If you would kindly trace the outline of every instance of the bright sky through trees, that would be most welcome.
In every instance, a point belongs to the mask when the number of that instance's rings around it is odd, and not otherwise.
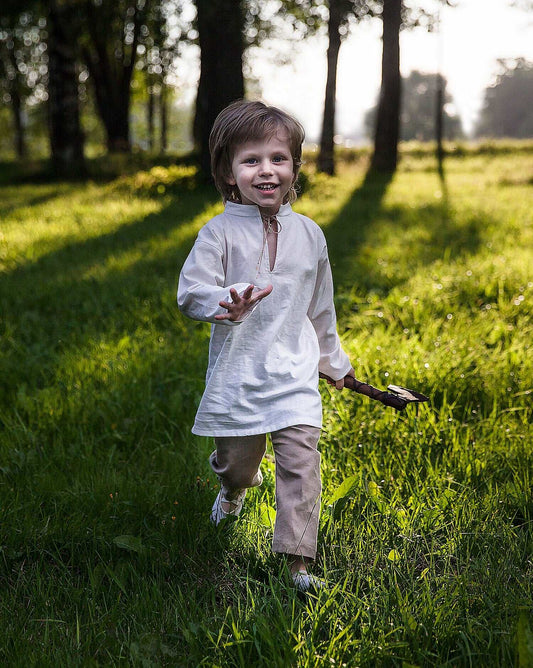
[[[466,132],[471,132],[482,103],[484,90],[497,72],[497,59],[522,57],[533,60],[533,15],[511,7],[511,0],[455,0],[457,7],[441,9],[441,33],[428,33],[423,29],[404,31],[401,37],[401,66],[404,76],[414,69],[434,73],[440,65]],[[297,116],[304,124],[310,139],[317,139],[320,132],[326,75],[326,37],[315,37],[295,43],[271,40],[261,48],[250,52],[248,61],[254,76],[259,80],[262,97],[266,102],[282,106]],[[362,135],[364,112],[375,104],[381,76],[381,23],[377,20],[360,24],[344,42],[340,53],[337,95],[337,132],[345,137]],[[196,50],[189,50],[188,67],[180,67],[179,81],[181,102],[193,103],[198,72]],[[280,66],[280,56],[290,62]]]
[[[441,35],[420,29],[403,32],[401,38],[401,68],[404,75],[415,69],[427,72],[436,72],[440,63],[466,132],[470,132],[482,103],[484,89],[489,85],[497,68],[497,58],[524,57],[533,60],[533,16],[511,7],[508,0],[456,0],[458,7],[441,9]],[[261,81],[264,98],[271,103],[283,104],[300,118],[311,137],[318,135],[321,119],[326,70],[326,39],[316,38],[300,43],[292,62],[281,70],[267,59],[254,58],[253,69]],[[381,25],[377,22],[362,24],[353,31],[341,48],[339,64],[337,128],[339,133],[345,135],[358,134],[362,128],[364,111],[375,103],[380,81]]]

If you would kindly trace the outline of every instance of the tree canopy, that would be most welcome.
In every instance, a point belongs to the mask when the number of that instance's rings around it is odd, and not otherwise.
[[[395,163],[400,101],[403,97],[399,138],[427,140],[433,138],[436,121],[437,76],[416,72],[400,82],[399,67],[399,30],[417,26],[432,31],[438,26],[438,8],[452,0],[193,0],[4,0],[0,9],[0,123],[9,130],[2,139],[2,150],[9,140],[18,157],[23,157],[28,144],[35,148],[36,128],[42,141],[46,135],[51,151],[65,143],[65,157],[82,152],[84,140],[101,146],[103,137],[109,151],[128,150],[133,146],[163,151],[167,148],[167,132],[180,137],[179,148],[186,151],[192,143],[168,116],[187,118],[192,111],[171,107],[171,98],[181,94],[174,86],[185,59],[192,52],[183,45],[194,43],[202,51],[194,133],[204,169],[208,170],[207,139],[215,114],[235,98],[261,89],[254,77],[254,64],[265,39],[274,37],[288,45],[318,32],[328,33],[328,78],[325,97],[319,168],[332,174],[334,167],[333,139],[335,131],[336,70],[340,44],[352,27],[365,18],[380,17],[383,23],[384,59],[382,65],[381,113],[374,140],[376,150],[372,163],[393,171]],[[531,93],[532,64],[522,59],[500,61],[500,69],[492,85],[485,92],[485,100],[476,131],[477,136],[532,136]],[[444,95],[444,137],[451,138],[462,135],[459,119],[454,115],[450,95]],[[277,50],[280,63],[289,60],[289,46]],[[509,0],[512,6],[524,8],[531,0]],[[131,138],[130,119],[134,120],[135,137]]]

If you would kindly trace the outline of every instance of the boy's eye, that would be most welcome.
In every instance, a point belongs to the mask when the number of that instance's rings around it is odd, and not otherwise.
[[[280,154],[272,157],[271,159],[273,163],[280,163],[288,160],[288,157],[282,154]],[[258,164],[259,160],[255,157],[247,157],[243,160],[243,164],[247,164],[252,165]]]

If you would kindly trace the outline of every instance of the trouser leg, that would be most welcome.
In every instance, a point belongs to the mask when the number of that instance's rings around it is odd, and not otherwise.
[[[321,492],[320,453],[316,451],[321,429],[304,425],[297,425],[280,430],[271,434],[276,463],[276,520],[272,547],[273,551],[314,559],[316,555]]]
[[[210,456],[210,465],[219,478],[223,486],[229,491],[243,489],[260,485],[263,479],[260,469],[260,465],[266,449],[266,436],[262,434],[252,436],[215,438],[216,449]]]

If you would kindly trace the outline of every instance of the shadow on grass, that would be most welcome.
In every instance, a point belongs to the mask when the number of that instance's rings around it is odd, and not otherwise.
[[[80,356],[100,341],[112,341],[135,330],[138,313],[155,328],[160,326],[165,330],[179,318],[175,301],[175,290],[179,269],[196,235],[196,226],[186,227],[205,207],[219,199],[214,189],[198,187],[172,198],[163,210],[123,225],[117,230],[83,241],[76,241],[53,251],[4,275],[0,299],[4,319],[3,330],[9,334],[12,342],[4,348],[6,371],[4,375],[2,395],[7,398],[24,384],[32,394],[54,382],[55,372],[66,352]],[[397,284],[375,262],[375,256],[367,260],[363,248],[378,225],[384,222],[397,226],[399,236],[412,224],[413,210],[408,207],[384,206],[383,200],[391,180],[391,174],[368,172],[363,182],[326,230],[335,283],[342,304],[343,293],[349,306],[351,292],[367,293],[372,291],[385,295]],[[418,225],[423,221],[427,227],[429,243],[417,243],[407,249],[412,264],[429,263],[442,256],[442,248],[474,252],[479,242],[479,221],[473,220],[465,237],[465,229],[455,226],[445,197],[442,202],[415,211]],[[158,355],[168,356],[168,365],[176,369],[181,365],[189,371],[199,360],[188,354],[179,364],[173,360],[171,351],[163,350]],[[179,330],[197,338],[198,324],[180,320]],[[201,370],[193,374],[201,385]],[[121,256],[129,252],[133,256],[122,261]]]
[[[384,173],[368,170],[361,186],[355,190],[347,204],[340,210],[336,218],[325,230],[336,290],[345,291],[354,279],[353,271],[358,251],[365,240],[369,229],[374,223],[382,208],[382,202],[393,176],[391,173]]]
[[[219,197],[212,188],[199,188],[172,198],[163,210],[123,225],[117,230],[83,241],[76,241],[46,254],[36,260],[17,267],[3,275],[0,301],[3,319],[2,332],[6,338],[4,349],[4,363],[6,367],[0,394],[6,398],[24,383],[31,394],[54,382],[55,370],[66,352],[83,356],[83,352],[99,341],[127,335],[143,324],[134,319],[139,312],[155,326],[163,321],[173,323],[178,314],[175,298],[179,268],[194,240],[197,226],[190,223]],[[132,257],[122,261],[121,255],[131,253]]]
[[[5,430],[0,442],[4,467],[0,471],[0,478],[40,499],[41,509],[51,517],[49,540],[67,544],[73,536],[78,548],[95,539],[84,535],[79,522],[85,516],[97,516],[106,541],[117,535],[149,535],[166,523],[170,532],[172,513],[185,513],[183,522],[191,520],[189,497],[196,498],[193,479],[207,470],[206,442],[196,443],[189,432],[202,384],[206,328],[180,317],[175,298],[179,268],[196,236],[196,218],[219,198],[213,188],[198,188],[171,198],[161,212],[141,217],[112,232],[84,241],[76,241],[3,274],[0,291],[1,335],[3,340],[0,415]],[[19,521],[31,527],[39,518],[28,515]],[[207,513],[212,500],[201,495]],[[77,499],[75,510],[69,499],[73,494]],[[193,536],[184,543],[195,545]]]
[[[436,202],[425,203],[414,208],[406,204],[383,204],[386,194],[393,177],[391,174],[368,171],[360,187],[355,190],[351,197],[332,222],[325,229],[337,296],[340,303],[358,294],[375,293],[383,298],[399,284],[405,281],[422,266],[429,266],[436,261],[444,259],[454,259],[461,255],[474,254],[480,246],[480,233],[486,222],[482,215],[474,215],[466,222],[455,220],[444,173],[440,175],[440,191]],[[380,249],[380,232],[382,226],[394,226],[397,246]],[[379,256],[381,252],[391,254],[392,247],[393,255],[385,262]],[[387,264],[395,264],[394,272],[387,268]]]
[[[27,192],[18,193],[5,199],[0,207],[0,217],[4,219],[6,217],[19,209],[42,205],[59,196],[65,194],[65,190],[59,186],[50,186],[48,192],[39,194],[40,195],[28,196]]]
[[[169,253],[178,251],[182,248],[188,249],[196,233],[194,229],[185,229],[188,224],[208,206],[217,201],[218,196],[212,188],[198,188],[194,190],[181,193],[171,198],[167,206],[158,212],[122,225],[117,230],[84,240],[72,242],[41,256],[35,261],[30,261],[5,273],[5,281],[11,281],[20,287],[17,301],[20,305],[20,293],[24,294],[25,282],[27,278],[42,274],[47,277],[47,283],[60,283],[54,278],[71,276],[75,281],[81,281],[80,276],[87,268],[104,264],[110,257],[123,253],[147,242],[164,238],[179,228],[184,228],[184,234],[180,237],[178,248],[169,248]],[[39,196],[25,204],[30,207],[51,199],[64,193],[55,191],[47,195]],[[141,268],[147,260],[139,260]],[[6,289],[4,297],[11,292]]]

